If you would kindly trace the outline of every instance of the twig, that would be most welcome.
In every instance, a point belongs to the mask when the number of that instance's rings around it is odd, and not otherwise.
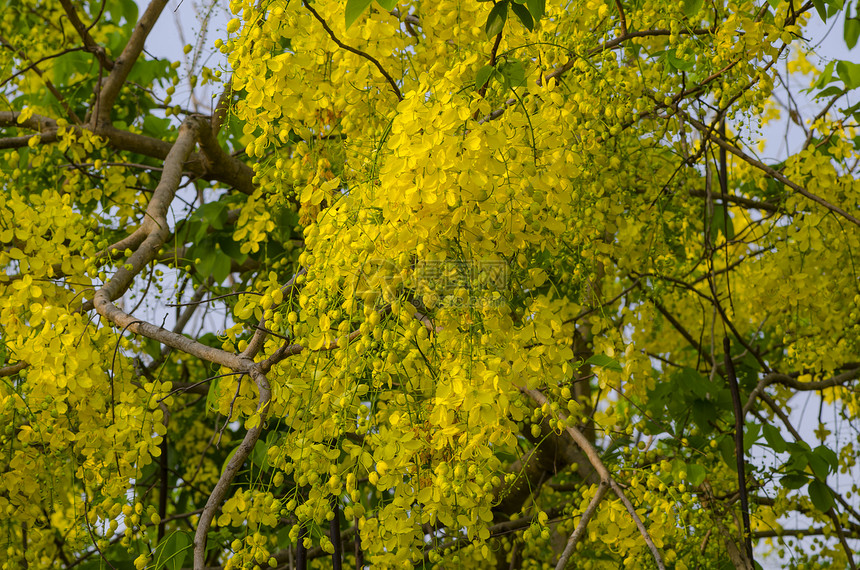
[[[740,149],[709,132],[709,127],[685,113],[686,119],[701,132],[703,136],[727,151],[753,166],[814,202],[839,215],[854,224],[860,226],[860,220],[839,207],[810,192],[775,169],[748,155]]]
[[[90,34],[88,29],[80,19],[70,0],[59,0],[70,22],[80,37],[87,51],[94,54],[105,69],[110,70],[114,67],[114,63],[107,55],[104,47],[96,43]]]
[[[731,344],[729,338],[725,335],[723,342],[725,371],[730,390],[735,421],[735,432],[734,437],[735,443],[736,465],[741,507],[741,513],[743,524],[744,542],[749,563],[754,566],[749,509],[749,504],[746,479],[743,435],[744,437],[744,415],[741,405],[739,389],[734,367],[730,352]]]
[[[619,13],[619,21],[621,29],[622,37],[628,36],[628,32],[625,14],[624,15],[623,7],[620,0],[615,0],[615,5]]]
[[[853,558],[852,549],[848,544],[846,539],[844,530],[833,507],[831,507],[826,513],[833,523],[835,529],[840,543],[846,555],[851,570],[857,570],[856,564]]]
[[[384,68],[379,61],[369,54],[345,44],[339,40],[323,18],[318,13],[309,3],[308,0],[302,0],[304,5],[321,24],[331,38],[339,47],[366,59],[373,63],[379,71],[385,78],[391,86],[398,100],[402,101],[403,97],[396,83],[389,73]]]
[[[569,538],[556,566],[556,570],[564,570],[578,542],[583,536],[588,523],[590,519],[596,511],[602,499],[609,488],[608,484],[602,480],[598,485],[594,496],[583,513],[579,522]]]
[[[614,480],[600,458],[596,449],[579,429],[569,426],[565,426],[566,432],[574,442],[584,453],[602,481],[608,485],[625,506],[650,550],[657,566],[661,570],[666,569],[659,551],[650,536],[641,519],[619,485]],[[519,389],[541,406],[547,402],[546,397],[538,390],[523,388]],[[559,412],[559,419],[563,422],[568,418],[563,414]]]
[[[819,381],[802,382],[797,379],[787,375],[775,372],[767,375],[759,381],[755,389],[751,392],[747,402],[743,409],[746,414],[753,406],[757,397],[762,394],[764,389],[771,384],[779,384],[800,391],[817,391],[836,386],[838,386],[855,379],[860,375],[860,369],[854,369],[834,376],[828,379]]]

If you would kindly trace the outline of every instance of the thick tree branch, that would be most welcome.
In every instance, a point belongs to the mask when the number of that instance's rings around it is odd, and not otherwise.
[[[235,370],[247,370],[248,363],[234,354],[204,345],[187,337],[136,319],[118,308],[113,302],[125,292],[137,274],[156,257],[159,250],[170,233],[166,215],[182,177],[183,165],[197,141],[197,134],[203,121],[197,117],[191,117],[183,124],[176,142],[165,160],[162,176],[146,210],[146,218],[138,231],[144,233],[146,237],[126,262],[132,269],[119,268],[114,276],[94,295],[93,306],[99,313],[117,326],[136,334],[143,335],[207,361],[217,363]]]
[[[145,41],[160,15],[168,0],[152,0],[135,26],[130,38],[122,52],[114,63],[114,67],[100,88],[95,104],[95,111],[92,118],[94,127],[106,126],[111,124],[111,111],[113,104],[135,63],[143,50]]]
[[[241,443],[229,461],[208,499],[199,520],[193,541],[194,569],[199,570],[205,566],[205,550],[208,532],[215,515],[227,493],[233,480],[253,449],[265,425],[265,421],[269,411],[269,404],[271,397],[271,392],[268,380],[260,365],[256,364],[249,367],[248,372],[255,383],[259,394],[259,402],[256,412],[258,416],[256,424],[247,431]]]
[[[191,152],[183,168],[189,172],[204,179],[218,181],[230,185],[245,194],[253,194],[255,186],[253,182],[254,173],[251,167],[227,153],[220,147],[211,129],[203,127],[200,134],[201,153]],[[173,145],[166,141],[126,131],[109,126],[104,126],[96,133],[106,138],[109,145],[114,149],[132,152],[153,158],[165,160]],[[0,111],[0,127],[14,127],[37,131],[39,134],[16,137],[0,138],[0,149],[9,148],[19,148],[28,145],[31,138],[38,135],[40,144],[49,144],[57,141],[58,124],[53,118],[35,115],[20,123],[16,122],[21,113]],[[67,127],[79,135],[86,129],[75,126]]]

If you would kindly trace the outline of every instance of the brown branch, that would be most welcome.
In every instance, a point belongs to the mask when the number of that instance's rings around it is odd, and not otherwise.
[[[369,54],[345,44],[339,40],[323,18],[317,13],[307,0],[302,0],[304,5],[321,24],[330,37],[339,47],[368,60],[374,64],[378,70],[390,84],[398,100],[402,101],[403,97],[396,83],[389,73],[384,68],[379,61]]]
[[[72,3],[68,0],[59,0],[70,22],[80,37],[87,51],[92,53],[96,56],[103,68],[110,70],[114,68],[114,62],[108,57],[104,47],[96,43],[90,34],[88,29],[80,19]]]
[[[840,543],[846,555],[851,570],[858,570],[854,560],[851,547],[848,545],[843,527],[839,520],[838,516],[833,507],[831,507],[826,513],[833,523],[835,529]]]
[[[712,133],[708,126],[677,108],[675,110],[684,114],[686,119],[698,129],[704,138],[709,140],[744,161],[762,171],[772,178],[781,182],[807,198],[844,218],[854,224],[860,226],[860,220],[839,207],[810,192],[775,169],[748,155],[740,149]]]
[[[725,197],[718,195],[714,198],[725,198],[726,201],[731,202],[746,207],[775,213],[779,211],[778,205],[768,202],[762,202],[731,194],[727,194]],[[692,197],[707,198],[707,192],[699,190],[690,189],[687,194]]]
[[[569,436],[583,452],[596,471],[601,480],[609,486],[624,505],[650,550],[657,566],[661,570],[666,570],[660,553],[634,507],[621,488],[613,478],[599,456],[596,449],[579,429],[569,426],[565,426],[565,430]],[[538,390],[523,388],[519,389],[542,407],[547,402],[547,398]],[[563,423],[568,418],[563,414],[559,412],[559,418]]]
[[[620,26],[622,34],[622,37],[627,36],[628,32],[625,14],[620,0],[615,0],[615,4],[619,14]]]
[[[266,418],[268,414],[271,395],[269,383],[259,363],[248,367],[248,372],[257,386],[259,394],[259,402],[256,412],[259,416],[258,422],[246,432],[245,436],[228,463],[209,497],[199,520],[193,541],[193,565],[195,569],[203,568],[205,564],[205,552],[208,533],[215,515],[221,504],[234,478],[252,451],[264,427]]]
[[[736,459],[736,469],[738,481],[746,556],[750,562],[754,563],[751,535],[751,528],[749,512],[749,504],[746,480],[744,449],[744,415],[741,403],[738,382],[730,352],[731,345],[728,336],[724,336],[723,342],[725,375],[730,389],[735,426],[734,435]]]
[[[248,344],[246,349],[239,355],[244,358],[253,359],[262,348],[264,344],[267,334],[274,334],[265,328],[265,317],[262,317],[260,320],[254,335]],[[303,268],[294,275],[285,285],[281,287],[281,291],[285,296],[296,286],[298,277],[305,274],[307,270]],[[272,305],[272,311],[278,306]]]
[[[492,47],[489,61],[488,66],[494,67],[496,63],[497,52],[503,35],[503,31],[500,31],[496,36],[494,43]],[[489,77],[488,80],[480,87],[478,91],[478,95],[482,98],[484,98],[488,87],[490,82]],[[477,109],[476,114],[474,118],[477,119]]]
[[[253,181],[254,173],[251,167],[222,150],[210,130],[203,129],[201,144],[203,153],[191,152],[184,167],[189,172],[201,178],[223,182],[246,194],[253,194],[255,186]],[[112,148],[144,155],[161,160],[166,158],[172,147],[171,143],[163,140],[118,129],[111,126],[102,126],[97,133],[106,138]],[[40,144],[56,143],[58,126],[53,118],[35,114],[21,123],[17,123],[19,112],[0,111],[0,126],[23,128],[39,132],[37,135],[4,138],[0,139],[0,149],[26,147],[33,136],[40,136]],[[76,126],[68,126],[79,135],[86,129]]]
[[[564,570],[577,544],[584,534],[588,523],[590,519],[596,511],[609,487],[605,481],[601,481],[598,486],[594,496],[583,513],[579,522],[570,537],[560,557],[556,566],[556,570]]]
[[[779,384],[800,391],[816,391],[838,386],[855,379],[860,375],[860,367],[834,376],[826,380],[806,382],[801,382],[796,378],[780,373],[770,373],[760,380],[754,390],[751,392],[747,402],[743,408],[745,413],[752,409],[756,398],[760,396],[765,388],[772,384]]]
[[[139,239],[140,235],[146,236],[126,262],[131,268],[121,267],[105,285],[95,293],[92,303],[98,313],[119,327],[147,337],[207,361],[223,365],[235,370],[246,370],[249,363],[234,354],[202,344],[187,337],[134,318],[117,307],[113,302],[125,292],[136,275],[155,258],[165,239],[170,233],[166,215],[182,177],[183,165],[194,146],[201,125],[209,126],[198,117],[191,117],[183,123],[176,142],[165,160],[164,171],[146,211],[146,218],[140,228],[130,238]]]
[[[11,376],[28,367],[30,364],[24,361],[20,361],[15,364],[6,366],[4,367],[0,367],[0,377],[6,377]]]
[[[21,136],[15,137],[11,137],[0,139],[0,150],[23,148],[29,146],[31,139],[39,137],[39,143],[48,143],[55,142],[56,138],[56,132],[52,133]]]
[[[101,86],[95,104],[95,112],[91,120],[94,127],[106,126],[111,124],[111,112],[113,104],[135,63],[143,50],[145,41],[160,15],[168,0],[151,0],[143,14],[135,25],[132,34],[122,52],[115,62],[112,70]]]
[[[241,186],[237,185],[237,189],[246,194],[252,194],[254,190],[253,178],[255,173],[251,167],[231,156],[221,147],[216,138],[217,134],[211,127],[211,123],[200,121],[199,141],[202,154],[206,161],[204,170],[216,176],[236,180]]]

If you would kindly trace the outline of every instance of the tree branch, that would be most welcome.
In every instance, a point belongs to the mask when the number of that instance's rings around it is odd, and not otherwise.
[[[88,28],[84,26],[70,0],[59,0],[70,22],[80,37],[87,51],[92,53],[96,56],[103,68],[110,70],[114,68],[114,62],[108,57],[104,47],[96,43],[90,34]]]
[[[588,523],[590,519],[596,511],[609,487],[606,481],[601,481],[598,486],[594,496],[583,513],[579,522],[573,532],[570,536],[564,549],[556,565],[556,570],[564,570],[578,542],[584,534]]]
[[[257,386],[259,394],[259,402],[256,412],[259,416],[257,423],[247,431],[242,441],[228,463],[209,497],[199,520],[193,541],[194,569],[202,569],[205,564],[205,550],[207,539],[207,535],[216,512],[219,508],[233,480],[253,449],[265,425],[265,421],[268,414],[271,395],[269,383],[259,364],[255,364],[248,367],[248,372]]]
[[[143,50],[145,41],[160,15],[168,0],[152,0],[138,21],[123,51],[114,63],[114,67],[100,88],[95,104],[95,111],[91,120],[94,127],[106,126],[111,124],[111,111],[113,104],[135,63]]]
[[[221,148],[211,130],[203,128],[200,133],[202,153],[190,152],[184,166],[189,172],[204,179],[220,181],[233,187],[245,194],[253,194],[255,187],[253,181],[254,173],[251,167],[229,154]],[[118,129],[112,126],[104,126],[96,133],[106,138],[109,145],[114,149],[127,151],[162,160],[166,159],[172,148],[172,143],[163,140]],[[21,113],[0,110],[0,126],[23,128],[39,132],[37,135],[4,138],[0,139],[0,149],[26,147],[33,136],[40,136],[40,144],[56,143],[58,126],[55,119],[40,115],[34,115],[19,124],[17,120]],[[86,129],[78,126],[67,126],[79,135]]]
[[[812,201],[839,215],[854,224],[860,226],[860,220],[839,207],[810,192],[775,169],[748,155],[738,148],[714,134],[708,126],[679,109],[675,108],[677,112],[684,114],[686,119],[698,129],[704,138],[711,141],[723,149],[765,173],[772,178],[781,182]]]
[[[806,382],[802,382],[797,379],[787,375],[779,373],[771,373],[762,378],[751,393],[743,409],[746,414],[752,408],[757,397],[762,394],[764,389],[771,384],[780,384],[789,388],[800,391],[816,391],[838,386],[860,377],[860,367],[834,376],[826,380]]]
[[[390,84],[398,100],[402,101],[403,97],[398,86],[390,74],[384,68],[379,61],[369,54],[345,44],[338,39],[332,30],[325,21],[308,2],[308,0],[302,0],[304,5],[321,24],[332,40],[341,48],[366,59],[375,65],[378,70]]]
[[[565,426],[566,431],[570,437],[583,452],[597,472],[601,480],[609,486],[624,505],[640,532],[651,552],[657,566],[661,570],[666,569],[659,551],[650,536],[645,526],[632,504],[626,496],[621,488],[613,478],[599,456],[597,450],[585,436],[575,427]],[[521,391],[541,406],[547,402],[546,398],[540,391],[526,388],[520,388]],[[563,423],[568,418],[563,414],[559,412],[559,418]]]

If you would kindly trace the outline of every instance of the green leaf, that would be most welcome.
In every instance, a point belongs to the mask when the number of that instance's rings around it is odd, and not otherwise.
[[[534,28],[534,20],[527,7],[521,4],[515,3],[510,5],[514,13],[526,28],[531,32]]]
[[[825,480],[829,472],[829,466],[826,460],[814,453],[808,453],[808,463],[813,473],[818,479]]]
[[[247,260],[248,256],[247,254],[241,252],[241,245],[233,240],[232,234],[222,235],[217,236],[217,243],[223,252],[238,263],[241,264]]]
[[[860,19],[854,18],[846,18],[844,26],[844,40],[849,50],[854,48],[860,36]]]
[[[734,441],[732,437],[726,436],[720,440],[718,445],[721,456],[726,465],[735,470],[737,466]]]
[[[808,454],[809,456],[809,450],[796,443],[790,443],[786,445],[791,456],[784,466],[787,471],[803,471],[809,463]]]
[[[227,217],[227,205],[223,202],[215,201],[204,204],[195,211],[195,217],[206,221],[208,225],[217,230],[223,229],[223,225]]]
[[[121,0],[120,5],[121,13],[121,17],[125,19],[123,27],[130,28],[136,24],[138,20],[138,8],[137,3],[133,0]]]
[[[824,445],[820,445],[813,450],[814,453],[823,459],[829,464],[831,472],[835,472],[839,465],[838,456],[834,450]]]
[[[827,15],[827,11],[826,6],[823,0],[813,0],[813,4],[816,10],[824,23],[826,23]]]
[[[507,19],[508,0],[504,0],[496,4],[495,4],[490,13],[485,24],[485,31],[488,38],[493,38],[501,32]]]
[[[704,4],[704,0],[684,0],[683,12],[685,16],[689,18],[693,18],[700,11]]]
[[[715,241],[717,238],[719,233],[723,233],[727,241],[733,239],[735,234],[731,217],[726,217],[725,212],[722,206],[716,205],[714,208],[713,217],[710,226],[710,233],[711,239]]]
[[[216,250],[213,254],[214,259],[211,270],[211,275],[216,283],[221,284],[231,272],[231,258],[220,250]]]
[[[384,9],[389,12],[395,8],[398,0],[377,0],[378,4]]]
[[[761,426],[760,424],[752,423],[748,423],[746,427],[745,433],[743,435],[743,440],[744,450],[747,452],[758,439],[760,434]]]
[[[475,86],[476,90],[482,88],[490,79],[495,71],[494,66],[486,65],[479,69],[476,75]]]
[[[595,354],[585,361],[585,364],[606,368],[614,371],[621,372],[624,370],[617,361],[604,354]]]
[[[156,548],[152,565],[148,567],[154,570],[181,570],[192,541],[184,531],[175,531],[161,540]]]
[[[785,452],[787,448],[786,443],[780,431],[780,430],[769,424],[767,424],[762,427],[763,434],[770,448],[776,452],[779,453]]]
[[[829,511],[834,505],[834,501],[831,492],[825,483],[817,479],[809,482],[808,492],[813,505],[820,511],[825,512]]]
[[[781,0],[767,0],[768,4],[775,10],[778,9],[780,1]]]
[[[841,93],[845,90],[843,88],[835,85],[833,85],[821,91],[815,95],[816,99],[833,96]]]
[[[347,0],[345,11],[345,23],[346,29],[349,29],[353,24],[371,4],[372,0]]]
[[[147,114],[143,120],[143,134],[156,138],[162,138],[166,136],[171,124],[169,119],[156,117],[155,115]]]
[[[500,64],[497,69],[504,79],[506,87],[519,87],[525,85],[525,70],[522,63],[518,60],[509,60]]]
[[[860,64],[853,63],[848,61],[841,60],[837,62],[836,67],[837,74],[847,88],[852,89],[860,86]]]
[[[821,88],[831,82],[836,60],[831,60],[825,67],[816,81],[813,86],[815,88]]]
[[[691,71],[695,65],[695,61],[687,61],[683,59],[677,57],[675,49],[672,49],[665,52],[668,63],[674,68],[683,71]]]
[[[708,400],[699,398],[693,401],[691,409],[692,418],[697,425],[704,431],[710,431],[712,423],[716,422],[718,415],[714,403]]]
[[[788,489],[798,489],[806,485],[809,480],[807,476],[801,473],[791,473],[782,477],[780,480],[782,486]]]
[[[705,468],[703,466],[696,464],[688,464],[687,467],[687,479],[691,485],[695,486],[699,486],[704,482],[707,473]]]
[[[686,367],[672,377],[679,383],[682,388],[688,390],[698,398],[705,398],[713,391],[714,387],[707,377],[692,368]]]
[[[216,403],[219,398],[219,386],[220,378],[215,378],[212,382],[207,393],[206,402],[206,410],[217,411],[216,407]]]
[[[199,246],[194,248],[193,253],[201,261],[194,266],[197,273],[205,278],[211,276],[216,262],[217,254],[214,250],[214,248],[202,247]]]
[[[540,21],[543,17],[545,13],[546,0],[526,0],[526,5],[534,20],[536,22]]]

